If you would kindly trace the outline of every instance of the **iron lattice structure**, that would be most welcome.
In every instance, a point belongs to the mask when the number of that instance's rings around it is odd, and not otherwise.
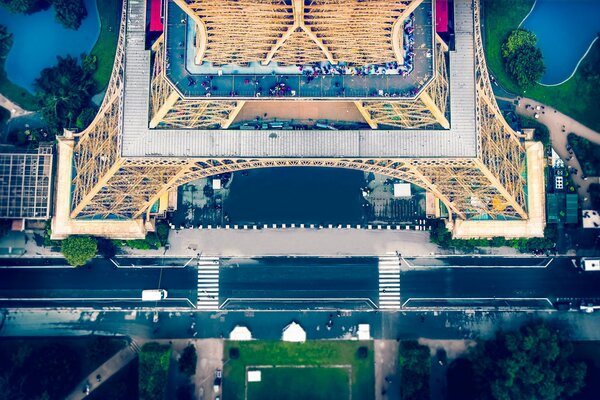
[[[475,18],[476,126],[479,143],[476,157],[468,158],[369,157],[365,158],[310,158],[160,157],[123,157],[120,150],[123,98],[123,69],[125,42],[126,1],[124,1],[121,30],[114,68],[106,96],[96,119],[86,130],[74,137],[68,131],[62,141],[72,143],[75,173],[73,178],[70,214],[70,219],[137,219],[143,217],[164,193],[190,181],[217,174],[253,168],[292,166],[313,166],[357,169],[398,178],[418,185],[430,191],[445,204],[450,213],[461,219],[527,219],[524,171],[524,148],[516,134],[505,122],[496,103],[490,86],[479,28],[479,3],[475,1],[474,12]],[[412,128],[448,123],[445,117],[448,101],[448,77],[445,64],[446,45],[438,37],[436,49],[436,77],[415,101],[362,101],[357,104],[371,125],[386,124]],[[231,100],[184,99],[164,77],[159,62],[155,61],[151,82],[151,125],[165,124],[176,127],[226,126],[243,103]],[[153,49],[156,57],[163,57],[160,39]],[[251,46],[253,53],[246,57],[260,57],[269,49],[258,51]],[[344,5],[344,0],[327,2],[331,5]],[[282,10],[290,10],[284,2],[278,2]],[[274,2],[255,1],[263,6]],[[313,0],[316,7],[326,2]],[[209,0],[195,3],[213,4]],[[229,4],[250,2],[241,0]]]
[[[247,64],[251,62],[269,63],[273,61],[285,64],[304,64],[326,61],[336,64],[339,60],[354,65],[360,65],[384,63],[394,59],[403,62],[401,22],[411,13],[421,0],[260,0],[174,0],[196,21],[196,63],[207,61],[217,65],[226,64]]]

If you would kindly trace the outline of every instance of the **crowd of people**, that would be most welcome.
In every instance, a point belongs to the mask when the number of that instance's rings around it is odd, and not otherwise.
[[[310,65],[297,65],[305,82],[309,83],[319,77],[341,75],[361,76],[380,75],[395,75],[408,76],[414,70],[415,14],[411,13],[409,17],[404,21],[403,32],[403,40],[404,58],[403,63],[393,61],[381,64],[373,64],[362,66],[351,66],[343,62],[334,65],[328,62],[323,62]],[[195,87],[198,82],[205,90],[204,96],[210,96],[217,90],[212,81],[212,76],[196,81],[195,77],[187,76],[187,87]],[[292,88],[283,81],[268,89],[270,96],[285,96],[294,95]],[[407,93],[378,93],[381,91],[370,92],[368,96],[379,96],[383,95],[391,97],[411,95],[417,92],[419,88],[414,88]],[[257,86],[257,97],[263,92],[257,80],[245,79],[244,85],[253,84]],[[339,96],[344,96],[345,88],[336,81],[335,86]],[[167,71],[171,67],[169,50],[166,50],[165,64]],[[237,92],[231,91],[230,96],[236,96]],[[178,47],[183,47],[184,43],[180,42]],[[272,75],[276,75],[275,70]]]
[[[341,63],[334,65],[330,63],[324,62],[312,66],[298,65],[299,71],[306,77],[307,83],[320,76],[327,75],[344,75],[361,76],[387,74],[398,74],[404,76],[410,75],[414,67],[414,32],[415,16],[413,12],[404,22],[403,40],[404,54],[404,63],[400,64],[396,61],[383,64],[375,64],[359,67],[349,66],[345,63]]]

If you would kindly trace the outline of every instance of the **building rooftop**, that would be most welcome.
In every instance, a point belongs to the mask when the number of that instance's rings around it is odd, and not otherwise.
[[[49,219],[50,213],[52,159],[52,147],[40,147],[36,153],[0,153],[0,218],[7,219]]]
[[[200,65],[196,63],[197,53],[196,40],[198,36],[195,20],[183,10],[179,2],[171,1],[166,2],[165,32],[167,57],[166,64],[166,76],[184,97],[238,98],[291,97],[320,98],[346,98],[350,99],[387,96],[413,98],[433,77],[433,64],[434,28],[432,24],[432,0],[425,0],[414,9],[414,19],[408,18],[404,21],[415,28],[410,30],[410,40],[406,33],[403,45],[406,55],[401,63],[396,61],[389,38],[394,18],[387,18],[387,23],[370,33],[376,41],[377,32],[388,40],[388,47],[379,54],[364,54],[359,65],[346,62],[354,53],[335,54],[339,65],[332,65],[319,49],[309,64],[301,57],[294,61],[303,62],[301,70],[297,64],[277,62],[277,55],[292,42],[297,46],[304,44],[291,39],[302,31],[295,32],[275,54],[274,60],[264,65],[259,61],[265,58],[270,41],[281,34],[281,28],[272,33],[273,37],[263,36],[264,43],[254,43],[253,36],[244,34],[243,38],[222,31],[225,22],[217,23],[214,15],[206,15],[209,32],[204,62]],[[217,7],[198,2],[191,2],[197,13],[208,12],[210,6],[221,12],[223,4]],[[257,49],[249,54],[243,49],[238,50],[245,55],[245,59],[233,50],[239,48],[239,43],[228,43],[234,38],[243,43],[243,48],[255,45]],[[335,74],[321,72],[315,77],[308,77],[307,73],[315,71],[315,63],[319,68],[334,71],[345,69],[345,73]],[[375,45],[362,37],[359,48],[374,50]],[[291,89],[282,93],[272,94],[271,89],[280,84]],[[402,1],[385,0],[385,4],[391,6]],[[247,13],[233,12],[231,17],[241,17]],[[229,52],[223,51],[223,41],[227,41]],[[240,63],[223,63],[237,59],[248,62]],[[371,10],[379,5],[371,4],[364,10]],[[253,7],[244,6],[250,15]],[[248,26],[247,30],[258,29],[258,26]],[[286,6],[279,14],[288,14]],[[352,43],[344,43],[349,49],[354,47]],[[237,28],[243,32],[244,28],[230,22]],[[304,42],[312,43],[311,38],[305,37]],[[220,54],[213,47],[220,49],[227,54]],[[396,13],[401,15],[402,8],[397,8]],[[368,61],[379,63],[368,65]],[[284,22],[283,28],[291,22]],[[216,64],[209,61],[222,61]],[[361,25],[353,21],[356,27]],[[324,26],[326,22],[318,22]]]
[[[150,90],[151,51],[145,48],[146,12],[145,1],[129,1],[125,48],[125,69],[121,153],[125,157],[224,157],[245,158],[262,157],[285,158],[320,157],[366,158],[370,157],[471,158],[476,156],[478,143],[476,124],[475,85],[474,20],[471,2],[454,2],[455,50],[449,51],[450,129],[351,130],[347,131],[315,130],[301,130],[287,131],[275,130],[245,131],[214,129],[150,129],[148,121]]]

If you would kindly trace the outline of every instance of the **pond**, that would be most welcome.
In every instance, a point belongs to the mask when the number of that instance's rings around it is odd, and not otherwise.
[[[220,176],[221,189],[212,190],[213,178],[195,181],[179,187],[177,211],[171,217],[170,221],[177,227],[196,227],[200,225],[224,226],[228,224],[248,225],[279,224],[350,225],[415,223],[415,220],[425,218],[425,196],[423,190],[413,185],[411,197],[397,198],[393,197],[393,183],[397,181],[381,175],[367,174],[357,170],[313,167],[282,167],[247,170]],[[362,196],[365,190],[369,193],[366,198]]]
[[[350,223],[355,224],[363,222],[363,206],[365,202],[359,189],[366,184],[363,172],[356,170],[324,168],[292,168],[284,167],[249,170],[244,174],[237,174],[232,182],[230,196],[225,200],[224,207],[228,212],[233,223],[313,223],[317,224],[336,223]]]
[[[100,22],[96,0],[84,0],[88,15],[83,21],[78,30],[66,29],[56,21],[54,8],[28,15],[22,14],[13,14],[0,6],[0,24],[7,26],[9,32],[13,34],[13,45],[6,59],[5,68],[7,76],[9,80],[33,93],[35,79],[38,78],[42,69],[56,65],[56,56],[64,56],[68,54],[78,57],[83,53],[89,53],[98,39],[100,31]]]
[[[580,61],[600,31],[600,1],[596,0],[537,0],[531,12],[522,23],[522,28],[532,31],[536,34],[539,46],[543,54],[546,70],[541,80],[541,84],[552,85],[558,84],[570,78],[576,69]]]

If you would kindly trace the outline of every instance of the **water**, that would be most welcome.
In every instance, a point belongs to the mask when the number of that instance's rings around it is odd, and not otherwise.
[[[77,31],[65,28],[56,21],[54,8],[28,15],[10,13],[4,8],[0,7],[0,24],[7,26],[9,32],[13,34],[13,45],[6,59],[5,68],[9,80],[33,93],[35,79],[38,78],[42,69],[56,65],[56,56],[64,56],[68,54],[78,57],[83,53],[89,53],[98,39],[100,31],[100,22],[96,0],[84,0],[88,14]]]
[[[363,222],[364,208],[365,201],[362,196],[360,189],[366,185],[363,172],[356,170],[311,167],[303,168],[284,167],[248,170],[246,174],[236,173],[231,185],[230,193],[224,203],[224,209],[228,214],[232,224],[254,223],[258,224],[287,223],[312,223],[316,224],[337,223],[358,224]]]
[[[531,13],[523,23],[522,27],[535,33],[538,39],[538,45],[543,53],[546,71],[542,77],[541,84],[557,84],[569,78],[592,41],[600,30],[600,1],[596,0],[538,0]]]
[[[413,224],[426,218],[424,189],[411,185],[412,196],[408,198],[396,198],[393,194],[393,179],[382,175],[364,173],[357,170],[309,167],[281,167],[234,172],[220,176],[222,189],[211,191],[213,177],[198,180],[179,187],[177,210],[170,217],[170,222],[179,227],[240,225],[287,224],[343,225],[370,224]],[[367,186],[369,194],[365,200],[362,193]]]

